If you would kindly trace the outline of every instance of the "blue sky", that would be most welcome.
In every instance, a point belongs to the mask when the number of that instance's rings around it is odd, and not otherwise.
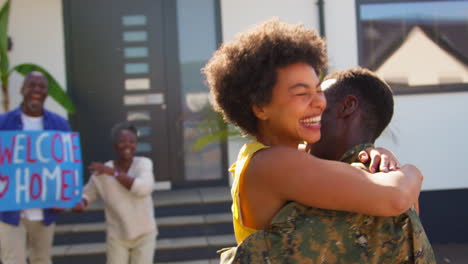
[[[387,18],[431,18],[431,20],[435,18],[439,19],[460,20],[460,19],[468,21],[468,1],[437,1],[435,2],[424,2],[402,3],[391,3],[369,4],[363,4],[360,6],[361,16],[361,20],[371,20]]]

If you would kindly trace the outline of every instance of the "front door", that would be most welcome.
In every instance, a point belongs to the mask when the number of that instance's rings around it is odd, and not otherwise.
[[[208,89],[204,86],[199,70],[207,61],[219,42],[219,2],[212,0],[193,1],[189,0],[82,0],[78,1],[64,0],[64,9],[69,90],[78,112],[70,117],[74,129],[80,131],[85,163],[113,159],[110,135],[110,130],[115,123],[129,120],[137,127],[139,134],[137,154],[153,159],[156,181],[174,186],[214,185],[227,183],[225,143],[212,143],[201,150],[194,150],[193,143],[202,136],[199,127],[200,122],[207,118]]]

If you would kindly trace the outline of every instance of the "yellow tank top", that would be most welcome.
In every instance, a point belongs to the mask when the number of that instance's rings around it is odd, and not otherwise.
[[[242,148],[238,154],[237,161],[230,167],[229,171],[231,172],[234,179],[231,189],[231,193],[233,201],[232,208],[234,230],[236,239],[238,244],[244,240],[247,236],[259,230],[252,229],[244,225],[242,220],[241,209],[242,201],[240,200],[239,187],[243,185],[243,180],[244,172],[248,165],[251,159],[256,152],[260,150],[268,147],[256,141],[245,144]]]

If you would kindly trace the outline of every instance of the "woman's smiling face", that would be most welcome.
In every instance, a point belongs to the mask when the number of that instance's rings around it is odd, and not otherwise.
[[[134,157],[135,149],[136,151],[137,138],[135,134],[131,131],[126,129],[120,131],[116,139],[116,141],[114,145],[114,148],[118,157],[118,159],[125,160],[130,160]]]
[[[258,119],[259,139],[262,143],[269,145],[284,145],[295,147],[302,141],[306,141],[310,143],[317,142],[320,138],[321,116],[326,106],[325,96],[321,90],[316,72],[311,66],[305,63],[296,63],[277,69],[277,81],[273,88],[271,101],[265,105],[252,107]]]

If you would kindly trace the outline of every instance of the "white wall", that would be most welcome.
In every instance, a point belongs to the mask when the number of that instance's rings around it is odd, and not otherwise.
[[[221,0],[221,14],[223,39],[224,41],[232,39],[236,34],[245,30],[270,18],[277,17],[281,20],[290,23],[299,23],[303,24],[308,28],[318,29],[318,15],[315,1],[305,0],[234,0]]]
[[[468,109],[466,105],[468,101],[468,92],[463,93],[449,93],[399,96],[395,96],[395,113],[389,129],[394,136],[394,140],[388,133],[378,140],[378,145],[385,146],[394,151],[402,163],[411,163],[416,165],[423,173],[425,177],[422,190],[432,190],[468,188],[468,142],[467,138],[468,124]]]
[[[330,72],[355,67],[358,65],[357,32],[356,14],[355,5],[355,0],[324,0],[325,20],[325,36],[327,43],[327,48],[329,59],[329,68]]]
[[[65,57],[63,27],[62,0],[43,0],[39,1],[23,0],[12,0],[10,8],[10,15],[8,32],[13,42],[13,50],[9,53],[10,63],[10,67],[22,63],[34,63],[42,66],[51,73],[62,86],[65,90],[66,78]],[[10,97],[10,109],[16,108],[23,98],[19,95],[23,79],[21,75],[14,73],[10,79],[9,87]],[[66,117],[66,111],[49,97],[46,102],[46,108]],[[0,0],[0,5],[4,4],[5,0]],[[4,112],[1,107],[0,112]]]

